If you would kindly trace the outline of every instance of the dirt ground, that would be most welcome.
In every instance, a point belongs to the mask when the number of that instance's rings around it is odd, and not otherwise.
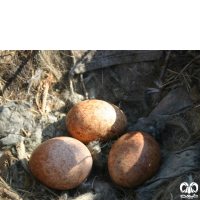
[[[87,51],[73,50],[59,51],[1,51],[0,52],[0,177],[0,199],[49,200],[83,199],[100,200],[120,199],[133,200],[181,199],[180,184],[184,182],[192,183],[193,182],[200,183],[199,171],[200,167],[200,90],[200,51],[111,51]],[[68,112],[74,105],[86,99],[100,99],[116,105],[127,115],[127,126],[121,135],[133,131],[143,131],[154,137],[160,146],[162,157],[160,169],[156,175],[138,188],[122,188],[113,183],[108,173],[107,162],[109,151],[117,138],[105,143],[95,141],[87,145],[92,154],[94,162],[91,174],[86,181],[76,188],[66,191],[55,190],[44,185],[34,178],[29,169],[28,161],[33,150],[43,142],[53,137],[70,136],[65,125],[65,119]]]

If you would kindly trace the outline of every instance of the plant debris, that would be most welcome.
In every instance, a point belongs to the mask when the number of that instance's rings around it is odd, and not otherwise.
[[[181,182],[200,182],[199,172],[200,158],[199,152],[200,128],[200,51],[78,51],[0,51],[0,142],[1,146],[0,155],[0,199],[29,200],[85,200],[116,200],[131,199],[138,200],[180,199],[180,186]],[[92,155],[94,163],[90,176],[79,187],[66,191],[60,191],[45,186],[33,177],[30,171],[28,163],[31,154],[35,148],[43,142],[54,137],[65,136],[70,136],[66,128],[65,119],[68,112],[74,105],[86,99],[100,99],[116,105],[127,115],[127,126],[122,134],[132,131],[144,131],[156,138],[162,152],[162,160],[160,168],[157,174],[138,188],[122,188],[114,184],[109,175],[107,166],[108,154],[116,139],[106,142],[93,141],[87,145]]]

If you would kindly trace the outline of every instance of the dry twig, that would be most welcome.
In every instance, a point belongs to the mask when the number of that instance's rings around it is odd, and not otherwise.
[[[1,176],[0,175],[0,180],[4,186],[5,187],[8,189],[10,189],[10,188],[6,182],[5,182]]]
[[[88,93],[85,87],[85,86],[83,78],[83,74],[80,74],[80,77],[83,90],[85,95],[85,98],[87,101],[88,97]]]
[[[34,187],[35,183],[35,179],[32,174],[29,168],[28,160],[26,155],[25,148],[23,141],[22,142],[17,145],[16,144],[16,149],[18,154],[18,158],[20,161],[23,167],[28,173],[31,177],[33,181],[32,187]]]
[[[49,192],[55,196],[59,198],[59,196],[47,187],[42,184],[40,185],[47,190]]]
[[[187,76],[190,80],[191,83],[191,78],[193,78],[200,81],[200,79],[194,76],[194,74],[192,75],[188,75],[186,72],[185,76]],[[171,73],[179,75],[179,73],[170,69],[167,69],[167,71],[171,72]],[[197,71],[199,71],[198,69]]]
[[[50,87],[52,91],[53,90],[51,84],[52,83],[56,82],[55,81],[55,79],[54,79],[52,74],[50,73],[48,73],[47,76],[47,78],[42,81],[38,87],[38,90],[36,94],[36,104],[41,114],[45,114],[46,110],[46,104],[48,92],[48,91]],[[40,91],[43,86],[43,90],[42,105],[40,109],[39,97]]]
[[[40,92],[41,88],[41,82],[40,85],[38,87],[36,95],[36,105],[40,113],[42,114],[42,112],[40,108],[39,97]]]
[[[181,71],[176,77],[175,80],[181,75],[182,75],[182,74],[189,65],[195,60],[199,58],[200,58],[200,55],[197,56],[184,67]]]
[[[3,190],[4,192],[10,199],[15,200],[21,200],[17,198],[12,195],[8,190],[4,188]]]
[[[29,135],[23,128],[21,129],[23,133],[27,136],[29,136]]]
[[[73,83],[73,79],[74,71],[72,70],[70,70],[69,76],[70,90],[71,94],[74,94]],[[70,50],[71,57],[73,58],[73,65],[72,69],[76,68],[75,67],[76,61],[73,50]]]
[[[44,87],[42,102],[42,106],[41,110],[43,114],[45,113],[46,109],[46,101],[49,88],[49,82],[46,80],[44,80],[43,85],[43,89]]]
[[[164,77],[166,72],[168,63],[169,61],[170,55],[172,51],[173,50],[169,50],[167,53],[164,65],[161,73],[160,78],[162,82],[164,81]]]
[[[4,193],[10,198],[13,200],[22,200],[13,196],[15,195],[11,194],[11,192],[7,191],[9,190],[12,191],[12,193],[13,193],[17,196],[19,195],[17,194],[13,191],[11,189],[11,187],[5,182],[1,176],[0,177],[0,181],[3,185],[5,188],[3,188]]]

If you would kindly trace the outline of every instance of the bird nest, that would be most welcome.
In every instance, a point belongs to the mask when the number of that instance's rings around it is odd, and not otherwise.
[[[0,51],[0,143],[1,147],[0,156],[0,187],[1,199],[39,199],[57,199],[61,200],[70,199],[104,199],[108,200],[115,199],[144,199],[148,200],[167,199],[180,199],[180,195],[194,195],[181,192],[180,187],[181,183],[185,182],[189,185],[194,182],[199,183],[200,149],[200,122],[200,51],[194,51]],[[94,163],[92,171],[86,181],[76,188],[66,191],[55,190],[44,185],[33,177],[28,166],[28,161],[32,152],[39,144],[53,137],[70,136],[65,126],[65,117],[69,110],[76,104],[87,99],[100,99],[115,104],[127,115],[127,126],[122,134],[133,131],[143,131],[154,137],[160,146],[162,157],[161,165],[156,175],[137,188],[122,188],[113,183],[108,173],[107,162],[109,152],[116,139],[106,142],[93,141],[87,145],[93,157]]]

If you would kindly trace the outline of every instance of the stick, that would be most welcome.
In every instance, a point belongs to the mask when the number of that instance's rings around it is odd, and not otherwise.
[[[200,57],[200,55],[197,56],[184,67],[180,73],[176,76],[175,81],[184,71],[192,62]]]
[[[27,132],[22,128],[23,129],[21,129],[23,133],[27,136],[29,136]]]
[[[41,186],[51,193],[52,194],[59,198],[59,196],[55,193],[52,191],[47,187],[41,184]]]
[[[32,174],[29,167],[28,160],[26,154],[25,146],[24,145],[23,140],[22,142],[17,145],[16,144],[16,149],[18,154],[18,158],[20,161],[22,165],[22,166],[31,177],[33,181],[32,187],[36,186],[35,185],[35,179]]]
[[[167,53],[165,61],[162,72],[161,73],[160,78],[162,82],[164,81],[164,77],[167,69],[167,67],[169,60],[170,55],[172,51],[173,50],[169,50]]]
[[[188,75],[186,72],[185,76],[186,76],[190,79],[190,83],[191,81],[190,77],[200,81],[200,79],[194,76],[194,74],[192,75]],[[169,69],[166,70],[168,71],[175,74],[179,74],[179,73]],[[200,69],[198,70],[196,71],[199,71]],[[195,71],[195,73],[196,73],[196,72]]]
[[[6,188],[10,188],[6,182],[5,182],[1,176],[0,175],[0,180]]]
[[[72,79],[73,81],[74,70],[76,66],[75,67],[76,61],[73,50],[70,50],[71,56],[73,59],[73,66],[69,73],[69,77],[70,89],[71,94],[74,94],[73,83]]]
[[[42,110],[41,108],[42,113],[45,113],[46,107],[46,101],[49,88],[49,82],[46,80],[45,80],[43,85],[44,89],[42,101]]]
[[[39,98],[39,94],[41,87],[41,82],[39,86],[38,85],[38,90],[36,94],[36,104],[40,113],[42,114],[42,112],[40,108]]]
[[[30,171],[27,158],[26,154],[25,145],[24,147],[24,143],[22,140],[22,142],[16,145],[17,155],[18,153],[18,159],[20,160],[23,167],[30,175],[32,175]]]
[[[85,87],[84,81],[83,78],[83,74],[80,74],[81,83],[82,85],[85,96],[86,101],[88,98],[88,93]]]
[[[19,200],[19,199],[14,197],[8,190],[4,188],[3,190],[6,195],[13,200]]]

